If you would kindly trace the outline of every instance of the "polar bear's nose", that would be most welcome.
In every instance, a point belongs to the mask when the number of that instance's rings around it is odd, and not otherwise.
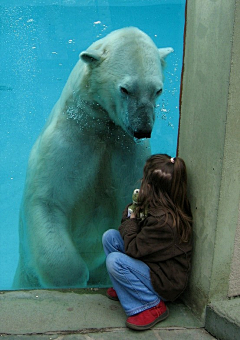
[[[151,130],[147,131],[134,131],[134,137],[138,139],[147,138],[151,138]]]

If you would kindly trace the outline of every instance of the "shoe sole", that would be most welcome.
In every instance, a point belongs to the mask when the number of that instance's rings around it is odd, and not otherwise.
[[[105,295],[110,299],[114,301],[119,301],[119,298],[117,297],[113,297],[107,294]]]
[[[158,323],[166,319],[169,315],[169,309],[167,308],[166,312],[165,312],[155,320],[151,323],[146,325],[140,326],[136,325],[126,322],[126,326],[129,328],[133,329],[134,330],[147,330],[151,328],[157,324]]]

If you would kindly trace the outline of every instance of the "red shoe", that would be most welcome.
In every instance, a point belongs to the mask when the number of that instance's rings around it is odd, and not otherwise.
[[[153,307],[135,315],[128,317],[127,321],[126,322],[127,327],[128,327],[135,330],[145,330],[149,329],[159,322],[167,318],[169,314],[169,310],[168,309],[163,301],[160,301],[160,303],[154,307]]]
[[[113,289],[115,288],[110,287],[112,288],[108,288],[106,293],[107,297],[113,300],[118,301],[119,301],[119,299],[115,290]]]

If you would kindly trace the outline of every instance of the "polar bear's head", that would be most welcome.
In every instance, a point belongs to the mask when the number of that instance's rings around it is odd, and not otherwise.
[[[174,50],[171,48],[166,48],[158,49],[149,36],[136,28],[131,27],[121,29],[114,31],[102,39],[94,43],[85,51],[80,54],[80,57],[86,64],[87,73],[89,78],[89,89],[93,99],[107,111],[110,118],[115,124],[121,126],[123,130],[133,137],[140,138],[150,138],[155,118],[155,114],[154,110],[157,98],[161,95],[163,88],[163,76],[164,58]]]

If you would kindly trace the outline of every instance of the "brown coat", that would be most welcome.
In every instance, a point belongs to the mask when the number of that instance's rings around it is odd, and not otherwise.
[[[126,254],[132,257],[140,260],[146,263],[150,268],[151,279],[153,287],[158,294],[163,298],[169,301],[173,301],[183,292],[186,287],[190,270],[190,263],[192,247],[190,240],[188,243],[181,242],[176,229],[173,225],[173,221],[171,215],[168,216],[168,221],[165,225],[165,212],[156,209],[149,211],[147,216],[143,221],[127,218],[127,207],[123,213],[122,223],[119,229],[121,235],[124,241],[125,249]]]

